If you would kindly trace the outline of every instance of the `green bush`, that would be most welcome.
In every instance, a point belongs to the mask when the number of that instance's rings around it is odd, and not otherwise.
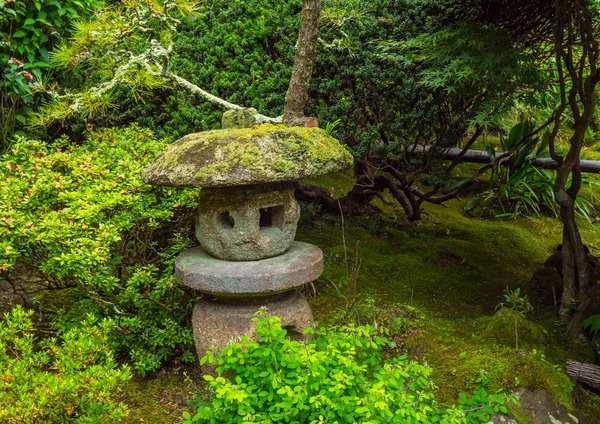
[[[118,367],[107,344],[110,323],[106,320],[99,323],[92,315],[88,315],[82,327],[68,331],[62,335],[61,341],[51,338],[36,342],[31,317],[34,311],[26,311],[18,305],[0,321],[0,403],[0,421],[6,423],[55,423],[59,422],[100,423],[116,422],[127,415],[126,406],[111,399],[131,376],[128,366]]]
[[[388,330],[382,327],[348,325],[335,329],[308,329],[309,340],[301,342],[288,339],[278,317],[263,317],[264,311],[259,311],[256,321],[256,342],[242,336],[240,343],[230,343],[215,358],[210,352],[201,361],[217,365],[217,377],[205,376],[214,395],[208,404],[198,400],[196,416],[184,412],[185,422],[236,423],[249,422],[272,423],[290,422],[299,423],[382,423],[386,422],[409,423],[472,423],[481,422],[497,411],[507,412],[504,394],[488,394],[484,387],[479,387],[472,398],[461,394],[460,405],[446,408],[438,404],[434,395],[435,387],[430,377],[432,369],[401,356],[385,359],[397,353],[395,345],[387,336]]]
[[[128,352],[139,372],[157,369],[163,361],[173,357],[191,361],[192,332],[185,324],[192,304],[174,278],[173,265],[175,256],[190,242],[193,218],[196,205],[194,191],[152,187],[141,182],[141,170],[166,146],[148,131],[134,126],[126,129],[101,131],[90,135],[82,145],[74,145],[63,139],[51,146],[38,141],[19,140],[9,152],[0,158],[0,278],[8,277],[18,281],[27,275],[30,282],[54,289],[77,287],[84,292],[81,309],[114,319],[112,342],[115,350]],[[78,314],[71,314],[72,320],[60,323],[63,329],[77,323]]]
[[[202,17],[183,21],[177,37],[170,65],[172,71],[214,94],[233,102],[257,108],[260,112],[274,116],[282,114],[285,94],[291,74],[294,54],[293,47],[297,38],[301,0],[274,2],[263,0],[235,1],[211,0],[202,3]],[[109,126],[135,122],[152,129],[160,136],[175,139],[192,132],[219,128],[223,110],[178,88],[162,88],[144,97],[143,103],[130,99],[123,91],[117,102],[121,108],[96,120],[94,125]]]

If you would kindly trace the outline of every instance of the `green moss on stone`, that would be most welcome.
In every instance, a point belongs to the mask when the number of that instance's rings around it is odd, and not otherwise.
[[[196,176],[197,178],[204,179],[215,173],[222,173],[226,172],[229,168],[229,164],[221,162],[209,165],[201,169]]]
[[[516,346],[515,325],[516,320],[519,339],[519,344],[521,348],[533,347],[540,348],[544,348],[547,343],[547,332],[542,326],[524,318],[518,314],[507,309],[501,309],[492,317],[486,318],[485,331],[485,337],[490,341],[508,346]]]
[[[143,173],[143,180],[151,184],[173,186],[192,186],[207,187],[245,185],[294,180],[336,172],[352,165],[353,159],[349,152],[336,140],[320,128],[286,127],[282,125],[265,124],[251,128],[217,130],[188,135],[168,147],[156,159]]]
[[[282,159],[278,159],[273,162],[273,169],[280,172],[288,172],[293,169],[294,165],[294,164],[289,161],[287,161]]]
[[[311,178],[304,179],[302,182],[324,188],[332,194],[334,198],[341,198],[345,196],[355,187],[356,179],[353,174],[353,170],[350,170],[328,174]]]
[[[515,405],[509,403],[508,407],[511,416],[515,419],[516,419],[518,423],[523,424],[529,424],[530,420],[531,420],[530,417],[521,412]]]
[[[256,122],[254,117],[257,113],[256,109],[250,108],[251,109],[233,110],[229,110],[225,112],[222,117],[222,129],[233,128],[248,128],[253,126]]]

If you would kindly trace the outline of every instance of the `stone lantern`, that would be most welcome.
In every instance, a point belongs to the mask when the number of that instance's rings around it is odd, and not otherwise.
[[[181,283],[205,294],[194,307],[192,320],[196,348],[200,357],[209,349],[224,347],[229,341],[244,335],[251,336],[253,331],[251,319],[260,306],[266,306],[270,314],[279,316],[287,331],[299,333],[312,322],[312,313],[307,302],[295,289],[319,277],[323,269],[323,254],[319,248],[310,244],[294,241],[300,210],[294,196],[292,181],[339,171],[352,165],[352,157],[337,141],[319,128],[288,127],[266,124],[249,128],[237,128],[230,128],[187,135],[169,146],[143,172],[144,181],[153,185],[201,187],[195,233],[201,246],[182,251],[175,263],[176,276]]]

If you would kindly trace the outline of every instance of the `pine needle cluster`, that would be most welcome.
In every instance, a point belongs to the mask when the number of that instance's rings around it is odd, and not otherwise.
[[[77,22],[71,38],[62,44],[53,52],[51,59],[55,68],[64,72],[71,72],[82,77],[82,84],[74,90],[63,89],[52,92],[52,96],[30,119],[30,127],[44,127],[56,121],[63,122],[75,116],[86,119],[102,114],[114,107],[117,90],[126,90],[127,95],[136,101],[143,101],[144,95],[169,83],[168,70],[169,56],[175,36],[182,19],[199,16],[198,0],[126,0],[117,5],[106,7],[90,19]]]

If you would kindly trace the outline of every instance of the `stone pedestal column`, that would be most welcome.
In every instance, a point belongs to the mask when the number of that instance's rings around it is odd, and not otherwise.
[[[204,298],[194,306],[192,321],[195,345],[199,355],[216,347],[222,347],[231,341],[243,336],[252,338],[255,328],[252,318],[259,308],[266,307],[268,311],[268,315],[277,316],[281,319],[282,325],[288,332],[289,337],[301,338],[302,331],[308,326],[313,324],[312,312],[305,298],[293,290],[275,298],[255,299],[256,303],[245,304],[225,303],[217,299],[212,301],[208,296]]]
[[[299,242],[292,242],[288,250],[281,255],[256,261],[226,261],[210,255],[201,247],[187,249],[177,259],[175,265],[176,276],[180,282],[205,294],[204,298],[195,305],[193,316],[194,337],[198,354],[202,355],[209,349],[224,347],[230,340],[235,340],[243,335],[251,336],[253,329],[251,320],[255,312],[263,306],[267,307],[269,314],[280,316],[283,325],[292,333],[300,334],[313,320],[309,305],[301,295],[297,294],[295,289],[318,278],[323,269],[323,255],[320,249],[310,244]]]

